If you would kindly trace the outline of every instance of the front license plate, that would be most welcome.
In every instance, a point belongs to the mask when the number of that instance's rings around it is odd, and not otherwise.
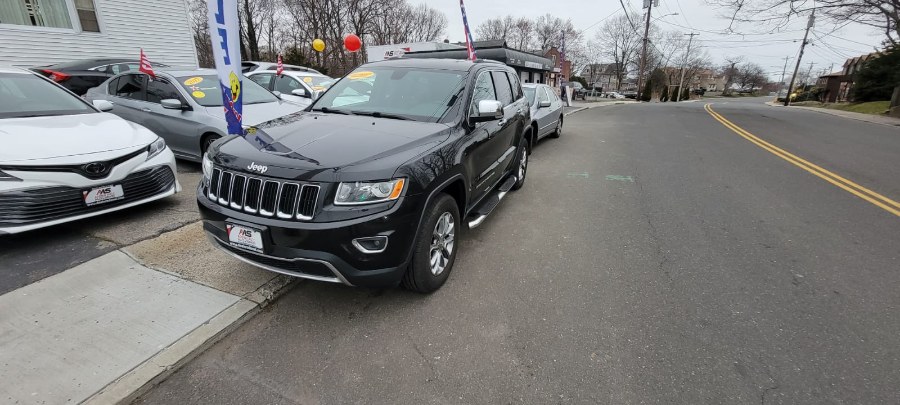
[[[90,206],[107,203],[123,199],[124,197],[124,193],[122,185],[106,185],[108,186],[97,187],[83,192],[84,203],[88,206]]]
[[[229,242],[232,246],[249,250],[254,251],[259,253],[263,253],[263,242],[262,233],[260,230],[248,227],[228,223],[226,226]]]

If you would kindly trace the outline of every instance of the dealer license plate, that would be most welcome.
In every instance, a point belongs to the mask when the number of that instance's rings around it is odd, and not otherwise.
[[[124,193],[122,185],[106,185],[108,186],[97,187],[83,192],[83,198],[86,205],[91,206],[107,203],[124,199]]]
[[[263,253],[263,242],[262,233],[260,230],[244,226],[227,223],[226,228],[230,245],[260,253]]]

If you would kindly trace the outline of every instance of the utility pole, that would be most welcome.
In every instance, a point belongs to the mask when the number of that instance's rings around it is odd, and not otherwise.
[[[815,9],[813,11],[809,18],[807,26],[801,46],[794,72],[787,90],[787,93],[785,97],[784,106],[789,106],[790,104],[791,94],[801,62],[805,47],[807,44],[808,35],[810,30],[814,25],[815,17],[814,13]]]
[[[639,102],[642,98],[642,90],[643,92],[642,82],[646,61],[649,30],[651,14],[654,1],[659,1],[657,0],[645,0],[647,7],[647,11],[644,36],[643,39],[642,53],[637,84],[637,99]]]
[[[688,44],[683,63],[681,69],[681,76],[678,89],[678,93],[676,96],[676,102],[680,101],[681,95],[683,92],[683,86],[685,75],[685,66],[689,57],[691,45],[693,37],[700,34],[691,32],[692,33],[684,35],[690,36]]]
[[[785,83],[784,79],[785,79],[788,62],[790,58],[791,57],[787,56],[784,58],[785,62],[780,82],[781,88],[782,90]]]

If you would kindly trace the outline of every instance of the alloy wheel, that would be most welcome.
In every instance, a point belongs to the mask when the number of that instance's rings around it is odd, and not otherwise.
[[[431,273],[436,276],[441,274],[446,268],[450,260],[454,248],[455,234],[455,223],[451,212],[444,212],[439,218],[434,228],[430,250],[430,259]]]

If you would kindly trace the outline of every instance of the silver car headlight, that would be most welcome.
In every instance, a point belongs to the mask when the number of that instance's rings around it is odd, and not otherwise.
[[[149,145],[147,149],[148,153],[147,160],[149,160],[155,157],[165,149],[166,145],[165,141],[159,136],[154,142]]]
[[[213,169],[213,161],[209,158],[208,154],[204,154],[202,160],[202,171],[204,184],[208,185],[210,180]]]
[[[334,201],[335,205],[356,205],[376,203],[396,200],[402,195],[405,184],[405,178],[399,178],[394,180],[379,182],[356,182],[340,183]]]

